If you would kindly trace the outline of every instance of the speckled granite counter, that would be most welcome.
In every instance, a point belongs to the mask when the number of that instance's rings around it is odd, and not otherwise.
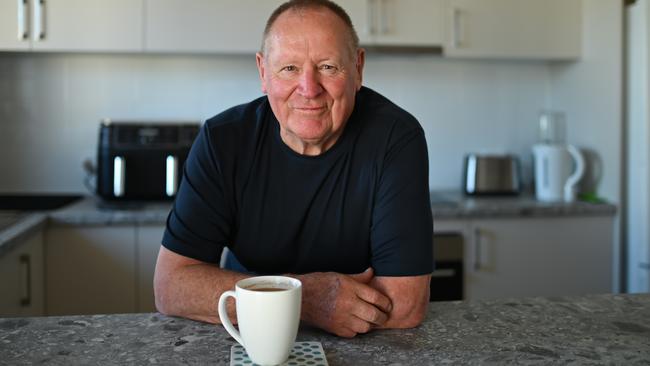
[[[533,298],[472,302],[451,302],[431,303],[428,316],[424,324],[415,329],[375,331],[352,339],[337,338],[315,329],[301,329],[297,340],[321,342],[330,365],[422,365],[445,364],[589,364],[650,365],[650,294],[637,295],[601,295],[567,298]],[[167,365],[190,364],[207,364],[228,365],[229,349],[234,343],[222,327],[156,314],[113,315],[0,319],[0,364],[22,365],[27,364],[82,365],[163,364]]]
[[[88,197],[76,203],[59,210],[53,211],[48,214],[51,223],[56,225],[58,224],[81,225],[107,225],[130,224],[164,224],[171,209],[172,203],[121,204],[108,205],[93,197]]]
[[[569,204],[561,203],[544,203],[535,200],[533,196],[524,194],[511,197],[473,197],[465,196],[459,192],[433,191],[431,195],[431,205],[434,219],[441,218],[502,217],[582,215],[615,215],[617,206],[610,204],[594,204],[583,202],[577,202]],[[90,225],[101,224],[109,225],[114,224],[164,224],[171,207],[171,203],[148,204],[139,206],[120,206],[108,207],[100,203],[96,198],[88,197],[63,209],[52,211],[47,214],[52,224]]]
[[[33,233],[44,228],[47,222],[47,215],[43,213],[24,214],[16,213],[13,219],[7,221],[7,224],[0,231],[0,257],[10,250],[16,245],[21,242],[32,233]]]
[[[537,201],[532,194],[522,194],[518,196],[466,196],[457,191],[434,191],[430,193],[432,211],[434,219],[449,219],[511,217],[539,217],[578,216],[599,216],[603,215],[612,216],[616,214],[616,206],[608,203],[600,203],[596,204],[578,201],[571,203],[548,203]]]
[[[111,207],[103,204],[94,197],[87,197],[80,201],[58,210],[28,214],[15,224],[0,230],[0,257],[23,237],[33,231],[42,229],[46,224],[57,225],[163,225],[171,208],[171,203],[160,203],[141,205],[116,205]],[[433,191],[431,195],[431,206],[434,219],[459,219],[489,217],[554,217],[572,215],[584,216],[595,215],[613,216],[616,212],[616,206],[609,204],[594,204],[579,202],[569,204],[561,203],[544,203],[536,201],[533,196],[523,194],[515,197],[468,197],[459,192]]]

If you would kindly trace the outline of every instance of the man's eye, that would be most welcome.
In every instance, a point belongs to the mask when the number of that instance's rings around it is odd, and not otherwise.
[[[328,71],[335,71],[336,69],[336,67],[332,65],[324,64],[325,65],[321,65],[321,70]]]
[[[297,68],[296,67],[292,65],[289,65],[284,67],[283,66],[282,71],[287,71],[292,72],[297,70]]]

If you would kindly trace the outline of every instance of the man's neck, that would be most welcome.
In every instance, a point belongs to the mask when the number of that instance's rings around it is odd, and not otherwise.
[[[322,154],[329,150],[338,140],[342,133],[343,128],[338,134],[331,135],[317,141],[306,141],[287,131],[280,127],[280,136],[283,142],[292,150],[299,154],[309,156],[317,156]]]

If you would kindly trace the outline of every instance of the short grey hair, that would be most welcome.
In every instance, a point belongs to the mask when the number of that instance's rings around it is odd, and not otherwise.
[[[266,42],[273,25],[279,16],[284,13],[291,10],[296,11],[319,9],[328,9],[341,19],[346,25],[349,37],[351,55],[354,55],[355,51],[359,48],[359,39],[350,17],[342,7],[330,0],[291,0],[284,3],[274,10],[267,21],[263,34],[261,48],[261,53],[264,54],[266,50]]]

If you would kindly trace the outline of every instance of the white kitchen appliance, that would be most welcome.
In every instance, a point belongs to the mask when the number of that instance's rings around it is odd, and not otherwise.
[[[577,185],[584,173],[585,165],[583,156],[577,147],[564,143],[565,128],[564,115],[560,112],[543,112],[540,117],[539,129],[541,142],[533,146],[535,183],[536,198],[541,201],[550,202],[573,202],[576,197],[576,191]]]

